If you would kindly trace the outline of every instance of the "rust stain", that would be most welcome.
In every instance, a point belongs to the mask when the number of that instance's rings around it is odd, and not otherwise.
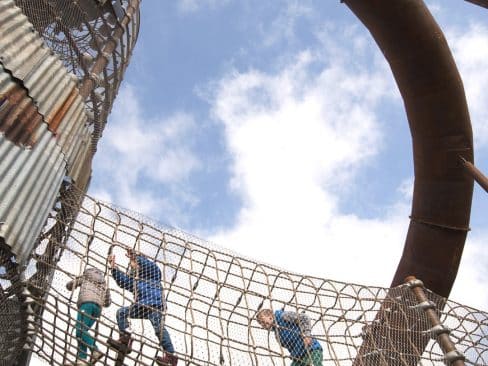
[[[5,138],[17,145],[22,146],[32,147],[36,144],[35,136],[35,132],[43,121],[43,117],[39,112],[37,107],[28,95],[26,90],[21,85],[15,85],[8,90],[4,94],[0,95],[0,132],[4,134]]]
[[[47,121],[48,125],[48,129],[54,134],[56,134],[60,125],[67,113],[70,109],[79,94],[76,87],[73,88],[68,96],[59,109],[55,111],[48,117]]]
[[[0,95],[0,133],[3,133],[6,138],[15,144],[20,146],[33,147],[36,142],[35,133],[38,127],[45,121],[48,125],[48,130],[55,136],[57,133],[60,125],[66,115],[76,100],[78,93],[75,86],[66,99],[58,109],[52,112],[48,118],[44,119],[34,102],[29,96],[26,89],[20,85],[16,84],[4,93]]]

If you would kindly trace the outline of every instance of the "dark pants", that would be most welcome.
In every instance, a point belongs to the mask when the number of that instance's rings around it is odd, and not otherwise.
[[[164,319],[162,315],[162,309],[138,304],[134,304],[127,307],[123,307],[117,310],[117,321],[119,329],[122,333],[129,327],[128,318],[139,319],[148,319],[151,323],[154,329],[156,335],[160,342],[160,344],[164,351],[171,353],[174,353],[174,348],[169,333],[162,323],[164,323]]]
[[[100,316],[101,314],[101,309],[99,305],[95,303],[88,302],[81,304],[77,317],[76,328],[76,337],[78,341],[78,357],[81,359],[87,359],[87,352],[88,348],[92,352],[97,349],[95,343],[95,339],[90,335],[89,330]]]

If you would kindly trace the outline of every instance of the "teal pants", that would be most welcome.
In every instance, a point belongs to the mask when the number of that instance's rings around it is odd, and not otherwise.
[[[92,352],[97,349],[95,343],[95,339],[90,335],[89,330],[100,316],[101,314],[101,309],[99,305],[91,302],[81,304],[77,317],[76,328],[76,337],[78,341],[78,358],[83,360],[87,358],[87,352],[89,348],[91,353]]]
[[[323,356],[323,351],[320,349],[316,349],[318,350],[313,350],[309,353],[300,359],[293,360],[293,361],[290,366],[322,366]]]

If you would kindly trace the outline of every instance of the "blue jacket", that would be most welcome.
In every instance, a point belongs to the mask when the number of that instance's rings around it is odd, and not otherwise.
[[[161,271],[157,265],[143,256],[136,256],[137,265],[136,277],[132,274],[128,275],[115,268],[112,269],[112,275],[119,287],[134,293],[134,299],[136,303],[160,308],[165,307],[163,293],[163,289],[161,283],[162,276]]]
[[[298,320],[287,319],[288,314],[282,310],[278,310],[274,312],[275,318],[275,324],[273,328],[279,342],[283,347],[287,348],[293,358],[300,359],[307,355],[307,349],[303,341],[303,334]],[[313,337],[312,343],[308,349],[309,351],[316,350],[321,350],[322,348],[319,342]],[[310,334],[305,334],[305,336],[310,336]]]

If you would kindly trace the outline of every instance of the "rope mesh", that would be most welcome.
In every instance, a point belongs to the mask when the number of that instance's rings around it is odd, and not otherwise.
[[[0,366],[10,366],[15,356],[21,349],[25,341],[26,326],[23,315],[22,294],[18,268],[9,249],[5,244],[0,237],[0,335]]]
[[[291,273],[226,251],[175,229],[158,226],[139,216],[97,201],[80,193],[66,181],[26,268],[20,270],[5,244],[0,242],[0,365],[10,365],[24,344],[53,366],[95,356],[100,364],[155,365],[160,357],[173,366],[172,347],[180,364],[201,365],[304,365],[309,363],[331,365],[431,365],[444,363],[444,353],[433,338],[446,329],[434,329],[407,285],[390,289],[350,284]],[[94,152],[137,37],[139,22],[138,1],[118,0],[15,0],[50,48],[60,57],[66,67],[82,84],[91,79],[96,86],[87,92],[86,106],[93,131],[92,148]],[[443,325],[451,329],[450,336],[470,365],[488,365],[488,314],[441,298],[427,291]],[[132,352],[117,352],[111,340],[118,340],[120,328],[125,329],[129,320]],[[123,29],[123,35],[113,50],[107,47],[116,31]],[[262,309],[272,309],[269,324],[255,316]],[[93,73],[93,67],[101,57],[107,60],[100,73]],[[110,294],[111,302],[104,303],[106,293]],[[309,347],[304,347],[304,338],[311,342]],[[95,339],[100,353],[92,346]]]
[[[101,307],[101,314],[89,332],[96,339],[101,363],[115,365],[119,352],[107,343],[110,338],[118,339],[117,310],[136,304],[144,304],[135,316],[143,319],[130,319],[132,351],[125,356],[124,365],[158,365],[156,357],[164,357],[163,348],[168,348],[167,339],[161,335],[166,330],[180,364],[201,365],[284,365],[297,360],[290,353],[298,352],[307,327],[307,323],[278,322],[279,314],[303,315],[309,321],[310,335],[321,346],[322,365],[437,365],[443,363],[444,353],[434,340],[436,333],[407,285],[390,289],[364,286],[299,275],[245,258],[177,230],[156,225],[137,215],[98,201],[73,189],[67,191],[58,210],[53,212],[25,271],[26,284],[30,291],[27,301],[28,307],[42,306],[42,316],[33,315],[30,319],[27,338],[33,350],[52,365],[63,365],[80,357],[76,332],[79,301],[83,289],[71,291],[66,288],[67,282],[82,279],[86,269],[99,269],[103,280],[98,282],[99,289],[109,289],[112,301],[109,307]],[[427,291],[429,299],[434,304],[442,323],[451,330],[450,335],[458,350],[466,355],[466,365],[488,365],[488,314],[439,297]],[[256,313],[262,309],[274,309],[275,329],[267,330],[256,320]],[[118,270],[112,272],[109,261],[113,254]],[[75,212],[80,211],[71,223],[66,212]],[[159,340],[152,324],[159,319]],[[59,235],[60,227],[66,235]],[[292,333],[284,337],[282,331]],[[58,235],[52,235],[57,226]],[[52,261],[54,252],[58,258]]]

